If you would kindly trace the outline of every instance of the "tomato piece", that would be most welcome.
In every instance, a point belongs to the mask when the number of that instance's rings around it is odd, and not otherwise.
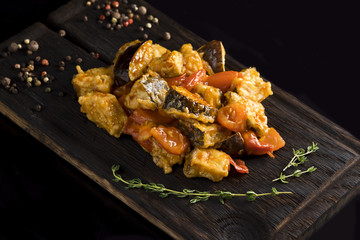
[[[235,132],[242,132],[246,130],[246,126],[247,114],[245,105],[239,102],[235,103],[232,103],[225,106],[219,109],[217,115],[217,122],[224,127]]]
[[[273,153],[274,148],[273,145],[270,144],[265,142],[260,142],[256,135],[253,131],[247,131],[242,133],[242,136],[244,140],[245,149],[247,154],[250,155],[262,155],[267,154],[272,157],[274,157],[272,153]]]
[[[152,135],[151,134],[152,125],[150,124],[140,124],[134,120],[131,115],[125,125],[124,130],[124,134],[126,134],[131,135],[134,140],[140,144],[143,148],[149,152],[151,152],[153,148],[152,144],[149,140]]]
[[[244,161],[239,159],[235,160],[234,161],[231,157],[230,162],[230,164],[234,167],[237,172],[242,173],[249,173],[249,170],[245,164],[245,162]]]
[[[161,125],[157,127],[153,127],[151,130],[152,135],[155,139],[161,146],[163,148],[168,152],[171,154],[180,155],[184,153],[188,148],[190,144],[189,141],[186,136],[181,133],[177,128],[173,127],[169,127],[161,126]]]
[[[172,77],[164,78],[167,82],[169,86],[174,86],[172,85],[179,86],[184,82],[184,81],[186,77],[186,73],[185,73],[181,75],[176,77]]]
[[[275,151],[285,146],[285,142],[278,132],[273,128],[269,128],[267,134],[258,140],[262,143],[266,143],[269,144],[273,146],[273,151]]]
[[[164,112],[160,109],[155,111],[142,109],[140,108],[138,108],[132,113],[131,118],[133,118],[137,123],[141,124],[147,121],[148,122],[152,122],[156,124],[168,124],[175,120],[175,119]]]
[[[240,73],[235,71],[226,71],[222,72],[216,73],[207,78],[206,81],[208,84],[209,85],[218,88],[224,93],[228,90],[231,85],[233,80],[238,77]]]
[[[193,73],[187,77],[181,85],[182,86],[188,90],[190,91],[198,84],[206,80],[206,70],[204,69],[202,69],[198,71],[194,73]]]

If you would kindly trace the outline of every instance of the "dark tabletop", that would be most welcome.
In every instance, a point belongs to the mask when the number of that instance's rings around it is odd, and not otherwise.
[[[199,1],[167,1],[153,0],[148,2],[201,37],[207,40],[217,39],[222,40],[228,54],[247,66],[255,66],[264,77],[345,129],[360,139],[360,129],[358,121],[359,98],[358,81],[358,27],[359,19],[354,2],[300,1],[236,1],[224,0],[216,2],[203,0]],[[1,150],[0,171],[0,217],[6,221],[0,225],[0,239],[71,239],[75,238],[88,239],[166,239],[167,235],[162,232],[95,184],[4,116],[0,115]],[[1,25],[0,43],[38,20],[45,23],[48,14],[68,1],[23,0],[13,1],[1,1],[0,13]],[[360,239],[360,229],[355,227],[360,225],[360,198],[356,197],[310,239]]]

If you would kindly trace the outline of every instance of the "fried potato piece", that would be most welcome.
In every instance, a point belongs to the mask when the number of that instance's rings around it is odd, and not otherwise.
[[[184,175],[189,178],[198,177],[204,177],[209,179],[213,181],[213,182],[217,182],[228,176],[229,171],[230,167],[230,163],[231,157],[227,154],[221,151],[214,149],[208,148],[210,149],[204,149],[196,148],[185,156],[185,161],[183,171]]]
[[[200,83],[193,88],[192,92],[197,93],[208,103],[212,106],[218,108],[220,108],[222,104],[221,101],[221,97],[222,93],[220,89],[215,87]]]
[[[202,59],[197,51],[195,51],[190,43],[186,44],[183,44],[180,50],[181,53],[183,54],[184,58],[185,71],[187,75],[191,75],[191,74],[196,72],[203,68],[203,64]]]
[[[72,82],[74,89],[76,92],[78,97],[94,91],[105,93],[109,93],[113,84],[114,84],[112,69],[111,67],[102,67],[90,69],[84,72],[80,66],[76,66],[78,73],[73,77]]]
[[[118,101],[115,96],[109,93],[94,92],[90,92],[84,96],[80,96],[78,100],[81,106],[81,112],[86,114],[87,118],[93,122],[99,127],[104,129],[111,135],[118,138],[122,134],[125,124],[127,120],[127,116],[125,112]]]

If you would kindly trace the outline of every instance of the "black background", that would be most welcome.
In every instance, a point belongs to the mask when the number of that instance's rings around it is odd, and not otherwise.
[[[309,106],[350,132],[356,137],[360,139],[359,114],[359,80],[358,73],[359,15],[356,11],[355,1],[232,1],[228,0],[216,1],[196,0],[168,1],[154,0],[148,2],[206,40],[221,39],[228,54],[247,66],[254,66],[267,79],[286,91],[294,95]],[[165,239],[165,235],[86,178],[7,119],[1,115],[0,120],[1,149],[0,172],[0,217],[6,221],[0,224],[0,238],[53,239],[73,238],[90,239]],[[68,1],[23,0],[11,1],[5,0],[0,3],[1,34],[0,38],[1,42],[37,21],[46,22],[46,15]],[[360,213],[359,196],[344,208],[310,239],[360,239],[360,230],[355,228],[360,225]]]

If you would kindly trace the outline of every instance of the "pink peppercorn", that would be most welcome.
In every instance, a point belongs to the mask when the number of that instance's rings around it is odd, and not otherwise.
[[[133,23],[133,19],[131,17],[128,21],[129,24],[132,24]]]
[[[105,6],[105,10],[110,10],[111,8],[112,7],[108,4]]]
[[[123,21],[123,24],[126,28],[129,24],[129,21],[125,21],[124,23]]]
[[[46,59],[42,59],[41,64],[44,66],[48,66],[49,64],[48,60]]]
[[[118,8],[119,6],[119,2],[117,1],[113,1],[112,4],[113,7]]]
[[[99,17],[100,20],[104,21],[105,19],[105,15],[101,14]]]

